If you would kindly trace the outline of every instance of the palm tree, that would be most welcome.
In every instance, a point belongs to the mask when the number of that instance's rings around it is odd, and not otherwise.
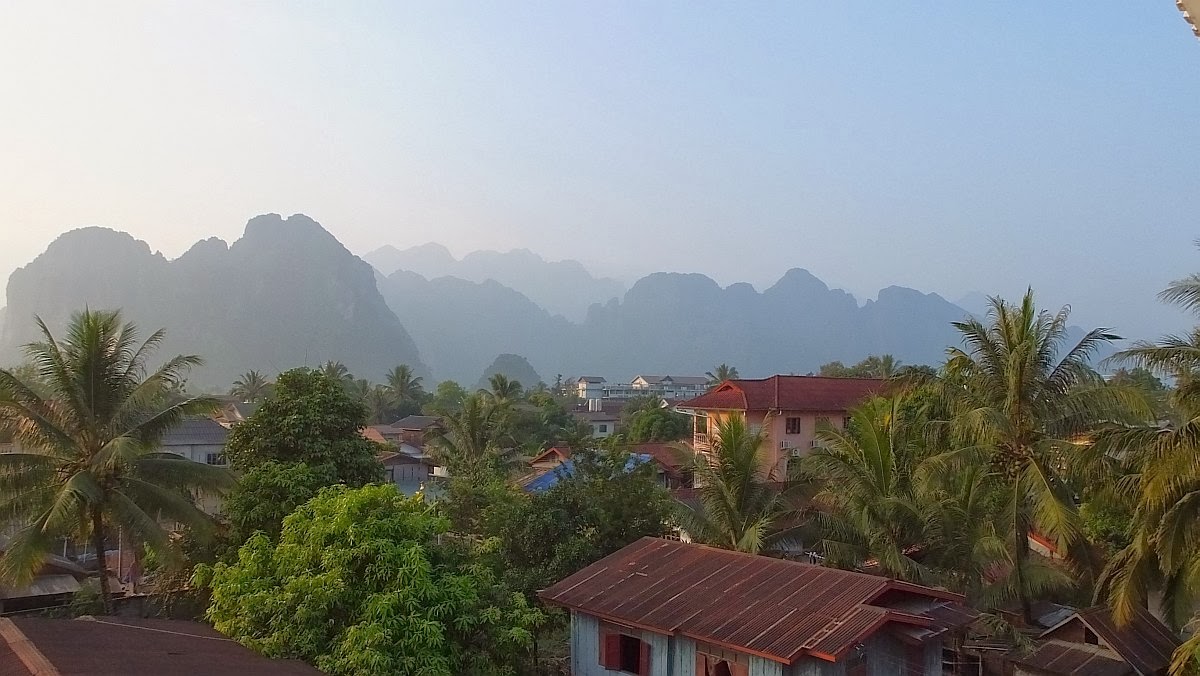
[[[121,321],[119,312],[87,311],[73,315],[65,340],[57,341],[40,318],[37,323],[45,340],[26,346],[26,351],[52,396],[42,397],[10,371],[0,370],[0,428],[11,431],[20,451],[0,455],[0,520],[20,523],[0,561],[0,577],[10,584],[27,584],[47,557],[53,540],[64,537],[89,538],[96,551],[102,598],[107,613],[112,607],[105,553],[106,536],[117,530],[170,560],[177,560],[177,552],[161,523],[173,521],[191,526],[201,536],[209,531],[213,521],[195,506],[187,491],[222,491],[232,483],[228,471],[157,450],[163,434],[187,415],[209,413],[216,407],[212,398],[193,398],[168,403],[167,392],[180,383],[189,368],[202,362],[197,356],[176,356],[151,372],[146,361],[166,335],[160,329],[139,345],[135,326]]]
[[[1156,342],[1141,341],[1112,357],[1114,361],[1139,366],[1174,379],[1177,387],[1166,397],[1166,406],[1155,423],[1115,435],[1124,474],[1116,485],[1123,489],[1134,511],[1131,544],[1112,558],[1101,577],[1097,596],[1107,599],[1119,621],[1127,621],[1139,607],[1146,607],[1151,590],[1162,591],[1161,609],[1169,624],[1179,629],[1194,616],[1200,596],[1200,457],[1200,326],[1185,335],[1169,335]],[[1200,274],[1172,282],[1158,297],[1200,316]],[[1190,652],[1199,646],[1191,645],[1177,656],[1184,665],[1193,659]]]
[[[877,355],[869,355],[860,365],[870,377],[887,379],[896,376],[901,369],[902,362],[890,354]]]
[[[424,393],[422,382],[422,377],[415,376],[411,367],[406,364],[400,364],[387,373],[386,378],[387,385],[390,389],[393,396],[397,402],[418,400]]]
[[[498,432],[499,409],[483,395],[477,393],[466,397],[463,402],[462,408],[457,414],[446,416],[442,419],[442,426],[434,431],[430,441],[435,454],[455,474],[477,470],[490,465],[489,461],[501,457],[496,440]]]
[[[256,370],[249,370],[234,381],[230,394],[245,403],[254,403],[265,397],[269,392],[271,384],[265,376]]]
[[[367,392],[363,402],[367,408],[371,424],[383,424],[391,412],[397,401],[391,389],[382,385],[376,385]]]
[[[342,362],[330,360],[323,364],[319,370],[326,376],[335,381],[345,384],[351,383],[355,380],[347,367]]]
[[[373,388],[372,383],[365,379],[351,379],[343,381],[345,385],[345,389],[349,394],[360,402],[365,402],[370,395]]]
[[[816,513],[824,535],[821,545],[827,558],[834,565],[856,567],[873,558],[886,575],[913,581],[927,581],[932,573],[916,559],[925,546],[924,515],[916,491],[916,476],[921,457],[919,438],[902,419],[900,398],[879,398],[867,402],[853,412],[849,427],[843,430],[825,426],[816,436],[823,446],[802,461],[802,472],[824,480],[826,487],[814,499],[829,508]]]
[[[694,468],[699,488],[699,506],[681,505],[681,519],[683,527],[693,539],[715,546],[750,553],[758,553],[777,543],[786,533],[781,523],[790,511],[779,485],[764,469],[762,449],[766,440],[762,433],[750,430],[741,416],[733,416],[717,423],[710,454],[696,454]]]
[[[495,401],[502,404],[514,402],[521,396],[522,390],[522,386],[520,382],[515,380],[510,380],[506,375],[499,373],[495,373],[488,380],[490,387],[490,394]]]
[[[946,366],[946,393],[953,413],[952,425],[966,452],[989,464],[1006,494],[1007,534],[1010,539],[1014,596],[1019,599],[1026,619],[1030,619],[1030,602],[1038,586],[1032,575],[1029,538],[1035,532],[1049,538],[1061,552],[1073,552],[1085,540],[1066,473],[1079,439],[1107,423],[1130,419],[1132,402],[1117,388],[1107,388],[1089,362],[1098,348],[1118,338],[1104,329],[1094,329],[1067,350],[1069,307],[1054,314],[1036,309],[1031,289],[1017,305],[992,297],[986,325],[974,318],[953,324],[963,336],[964,348],[951,348]]]
[[[705,373],[708,380],[708,387],[711,388],[727,380],[736,379],[739,377],[738,369],[721,362],[713,371],[709,371]]]

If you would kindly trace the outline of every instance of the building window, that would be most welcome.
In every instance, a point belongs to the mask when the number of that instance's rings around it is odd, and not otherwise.
[[[640,676],[647,676],[650,672],[650,645],[635,636],[616,632],[601,632],[601,647],[600,664],[606,670],[623,672]]]
[[[207,453],[205,461],[207,465],[223,465],[227,464],[223,454],[221,453]]]
[[[789,417],[785,419],[785,433],[790,434],[800,434],[802,431],[802,418],[798,417]]]
[[[608,425],[606,424],[600,424],[599,423],[598,428],[599,433],[607,433],[608,431]]]
[[[844,416],[842,422],[842,429],[849,429],[851,424],[852,418],[851,416]]]
[[[388,483],[394,483],[395,479],[395,466],[390,466],[385,468],[386,478]]]

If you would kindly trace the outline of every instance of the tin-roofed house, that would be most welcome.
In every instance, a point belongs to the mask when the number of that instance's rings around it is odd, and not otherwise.
[[[571,673],[577,676],[608,676],[618,674],[645,676],[866,676],[892,674],[940,676],[943,672],[943,641],[977,618],[957,594],[865,574],[654,538],[644,538],[542,591],[542,600],[571,610]]]
[[[1180,645],[1180,640],[1165,625],[1144,609],[1137,610],[1127,625],[1118,625],[1107,607],[1094,607],[1089,609],[1071,612],[1044,631],[1030,650],[1013,650],[1007,657],[1013,676],[1166,676],[1173,651]]]

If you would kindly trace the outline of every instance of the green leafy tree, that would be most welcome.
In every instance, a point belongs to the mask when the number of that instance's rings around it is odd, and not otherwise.
[[[1094,329],[1073,345],[1067,342],[1067,307],[1054,314],[1037,310],[1031,290],[1015,305],[993,297],[986,324],[974,318],[953,324],[963,336],[964,347],[949,350],[945,393],[953,410],[952,424],[964,449],[992,467],[997,481],[1007,493],[1007,533],[1011,549],[1010,586],[1020,601],[1026,621],[1030,619],[1030,604],[1040,591],[1031,566],[1029,535],[1039,532],[1075,561],[1087,542],[1074,500],[1070,468],[1083,455],[1075,442],[1109,423],[1133,420],[1141,412],[1121,388],[1107,387],[1089,363],[1098,348],[1118,338],[1104,329]]]
[[[547,491],[498,503],[485,520],[500,544],[499,551],[509,585],[531,598],[551,580],[561,579],[644,536],[661,536],[668,533],[674,507],[669,492],[657,482],[654,462],[631,466],[628,452],[581,450],[572,455],[573,472]]]
[[[255,403],[269,395],[271,385],[267,377],[254,369],[241,375],[233,384],[229,394],[246,403]]]
[[[428,414],[435,415],[448,415],[456,413],[462,409],[464,402],[469,394],[465,389],[455,381],[449,380],[439,383],[430,402],[425,407]]]
[[[751,431],[740,416],[732,416],[717,423],[710,454],[696,454],[694,466],[700,497],[698,506],[681,505],[680,516],[683,527],[694,540],[722,548],[751,553],[768,550],[786,536],[785,520],[793,512],[784,494],[764,466],[762,449],[766,441],[762,433]]]
[[[0,512],[5,522],[17,524],[0,564],[0,578],[14,585],[28,584],[49,553],[56,539],[66,537],[89,539],[98,553],[104,553],[108,536],[117,530],[173,561],[179,555],[162,523],[172,521],[185,524],[201,535],[211,531],[212,520],[194,505],[194,492],[220,493],[233,481],[224,469],[194,462],[158,449],[163,434],[186,416],[211,412],[216,402],[202,397],[169,402],[167,394],[200,359],[194,356],[176,356],[152,371],[147,362],[166,334],[159,330],[140,343],[135,325],[122,322],[119,311],[84,311],[73,316],[63,340],[56,339],[39,319],[43,340],[25,348],[50,396],[45,397],[10,371],[0,370],[0,428],[11,430],[21,451],[0,455]],[[111,612],[111,593],[104,555],[97,556],[104,609]]]
[[[339,483],[332,464],[310,465],[303,463],[286,463],[270,460],[243,474],[224,502],[223,509],[232,529],[228,536],[228,541],[238,546],[256,532],[262,532],[274,540],[278,537],[284,517],[317,495],[321,489]]]
[[[512,675],[526,671],[536,629],[545,618],[519,594],[507,592],[485,566],[477,565],[481,557],[474,544],[444,539],[450,523],[419,497],[403,498],[391,484],[354,489],[331,487],[286,518],[278,545],[259,534],[242,546],[236,563],[201,570],[197,581],[212,588],[212,601],[206,615],[219,631],[270,657],[300,657],[329,674],[381,674],[451,676],[459,674]]]
[[[367,415],[364,405],[352,398],[338,382],[321,371],[296,369],[281,374],[277,380],[274,396],[257,409],[247,420],[234,427],[227,441],[226,454],[235,470],[247,471],[273,460],[285,463],[304,463],[311,466],[330,465],[337,480],[355,486],[382,480],[382,467],[375,458],[378,448],[360,435]]]
[[[705,374],[708,380],[708,387],[711,388],[727,380],[736,379],[739,377],[738,369],[721,362],[713,371],[709,371]]]
[[[854,365],[849,367],[838,361],[831,362],[820,366],[819,375],[827,377],[862,378],[891,378],[902,372],[901,362],[888,353],[883,355],[871,355]]]
[[[663,405],[664,401],[656,397],[641,397],[628,401],[621,413],[623,434],[632,443],[672,441],[681,439],[690,432],[690,418]]]

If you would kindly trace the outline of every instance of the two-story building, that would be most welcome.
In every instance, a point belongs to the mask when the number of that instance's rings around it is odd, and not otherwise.
[[[978,617],[957,594],[871,575],[668,540],[644,538],[562,580],[539,594],[545,602],[568,609],[571,614],[571,673],[577,676],[864,676],[886,675],[939,676],[943,673],[943,642]]]
[[[815,376],[776,375],[766,379],[743,379],[727,380],[704,394],[676,405],[676,409],[694,416],[696,420],[693,448],[698,452],[708,452],[711,448],[711,440],[718,424],[731,416],[740,416],[753,431],[762,431],[767,441],[764,461],[768,472],[784,473],[790,459],[808,454],[817,445],[816,430],[824,423],[843,429],[848,423],[849,412],[863,401],[883,392],[887,381],[878,379],[834,378]]]

